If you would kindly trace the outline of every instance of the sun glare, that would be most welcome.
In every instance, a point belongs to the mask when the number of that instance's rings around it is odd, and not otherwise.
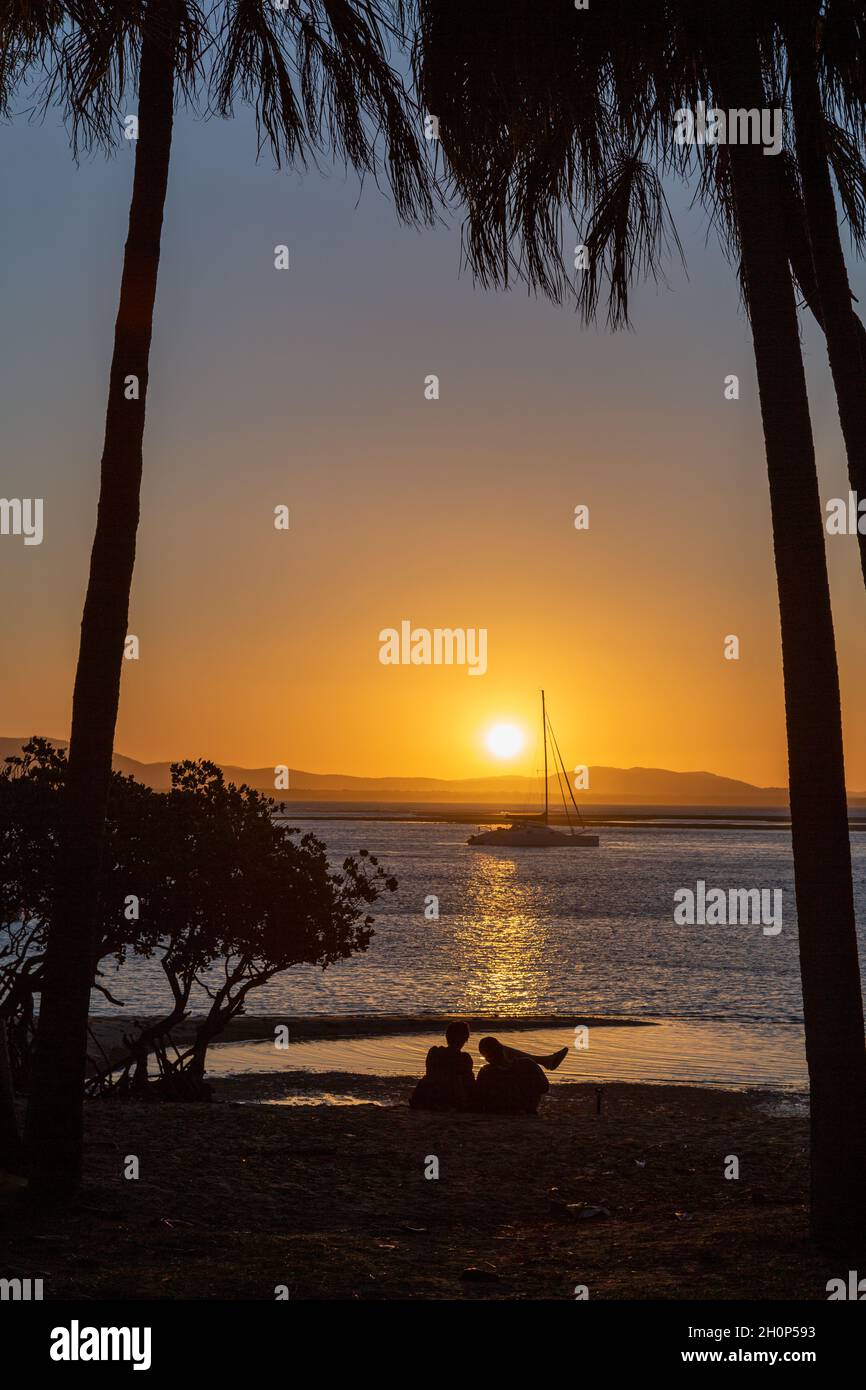
[[[499,758],[511,758],[521,751],[524,745],[524,736],[522,730],[516,725],[505,723],[501,723],[492,727],[486,735],[486,745],[491,754]]]

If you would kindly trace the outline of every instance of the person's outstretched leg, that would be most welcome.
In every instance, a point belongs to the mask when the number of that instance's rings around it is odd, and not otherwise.
[[[567,1055],[569,1050],[568,1046],[565,1046],[560,1049],[546,1056],[537,1059],[540,1065],[549,1071],[556,1070],[564,1060]]]
[[[561,1064],[568,1053],[568,1047],[566,1046],[553,1053],[544,1055],[532,1054],[522,1050],[503,1045],[504,1051],[512,1057],[521,1057],[532,1061],[549,1071],[556,1070]]]

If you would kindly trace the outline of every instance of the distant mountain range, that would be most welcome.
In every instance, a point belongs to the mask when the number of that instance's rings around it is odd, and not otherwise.
[[[232,765],[222,765],[228,781],[243,782],[286,801],[404,802],[485,804],[503,808],[540,801],[540,779],[510,775],[462,779],[445,779],[414,777],[360,777],[343,774],[318,774],[290,768],[288,791],[274,791],[274,767],[244,768]],[[763,787],[702,771],[680,772],[654,768],[620,768],[599,766],[590,768],[590,789],[577,794],[580,804],[601,803],[648,805],[672,805],[787,806],[786,787]],[[114,768],[160,791],[170,786],[170,762],[144,763],[117,753]],[[25,739],[0,736],[0,760],[19,752]],[[554,778],[550,782],[552,804],[558,804],[559,792]],[[67,740],[50,739],[56,746],[66,748]],[[864,799],[852,793],[851,801]]]

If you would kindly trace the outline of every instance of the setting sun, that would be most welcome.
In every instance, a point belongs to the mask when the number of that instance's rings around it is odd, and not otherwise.
[[[524,745],[524,736],[522,730],[514,724],[501,723],[492,727],[487,734],[485,740],[488,750],[495,756],[501,758],[511,758],[521,751]]]

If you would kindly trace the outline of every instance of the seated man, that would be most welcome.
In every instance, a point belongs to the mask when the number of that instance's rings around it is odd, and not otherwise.
[[[446,1046],[431,1046],[426,1058],[425,1075],[418,1083],[409,1101],[410,1108],[434,1111],[462,1111],[474,1108],[474,1083],[472,1058],[462,1050],[470,1036],[470,1030],[466,1022],[451,1022],[445,1030]]]
[[[484,1113],[513,1114],[536,1114],[541,1097],[549,1090],[549,1083],[537,1063],[528,1056],[506,1048],[494,1037],[481,1039],[479,1049],[487,1064],[480,1069],[475,1085],[476,1098],[475,1108]]]

